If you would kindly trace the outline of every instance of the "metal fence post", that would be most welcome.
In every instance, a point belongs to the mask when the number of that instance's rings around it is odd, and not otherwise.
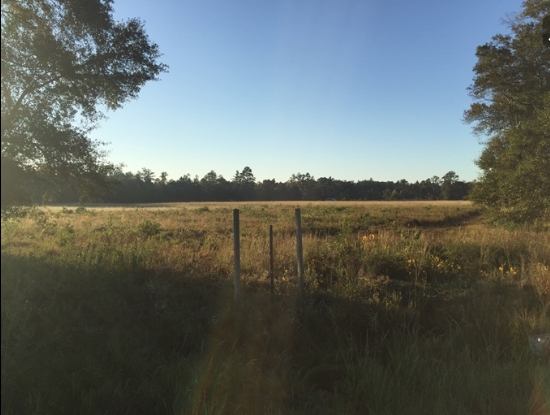
[[[297,261],[297,266],[299,282],[300,292],[303,296],[305,289],[304,279],[303,258],[302,236],[301,221],[301,211],[298,207],[295,211],[296,233],[296,239]]]
[[[240,234],[239,213],[239,209],[233,209],[233,219],[234,241],[234,297],[235,303],[239,302],[240,298]]]
[[[270,225],[269,230],[269,247],[270,255],[269,273],[271,288],[271,295],[275,294],[274,293],[274,259],[273,238],[273,225]]]

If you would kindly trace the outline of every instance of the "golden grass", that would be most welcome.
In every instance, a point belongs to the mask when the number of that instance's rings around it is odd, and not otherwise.
[[[126,413],[225,414],[392,413],[415,414],[461,413],[534,413],[550,405],[543,396],[550,387],[550,372],[529,352],[528,334],[550,331],[550,231],[543,229],[518,228],[513,230],[492,227],[469,202],[235,202],[103,207],[47,207],[45,213],[2,223],[2,344],[3,350],[2,397],[14,407],[42,413]],[[233,253],[233,208],[241,211],[241,257],[243,300],[238,308],[232,305]],[[297,296],[294,208],[301,207],[307,291],[304,299]],[[268,225],[274,226],[276,296],[270,297]],[[75,328],[92,328],[92,334],[75,332]],[[93,330],[104,330],[94,338]],[[2,413],[22,413],[12,409]]]
[[[329,207],[338,206],[351,207],[356,206],[380,208],[414,208],[428,206],[441,207],[439,206],[452,207],[465,207],[472,206],[472,202],[468,201],[450,201],[437,200],[433,201],[264,201],[204,202],[185,202],[163,203],[109,204],[100,203],[47,205],[42,207],[52,212],[56,212],[60,211],[64,208],[69,208],[73,209],[80,206],[91,209],[98,210],[152,209],[156,210],[175,209],[194,209],[206,207],[213,209],[219,208],[236,209],[249,206],[265,206],[269,207],[288,206],[304,208],[314,206],[325,206]]]

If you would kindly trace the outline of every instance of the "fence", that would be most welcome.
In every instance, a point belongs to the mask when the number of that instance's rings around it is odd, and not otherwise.
[[[233,209],[233,216],[234,251],[234,300],[237,304],[241,297],[240,270],[240,214],[239,209]],[[304,269],[302,237],[301,218],[301,210],[296,207],[295,212],[296,240],[297,269],[300,293],[303,295],[305,290],[304,275]],[[269,226],[269,274],[271,290],[272,295],[274,292],[274,260],[273,237],[273,225]]]

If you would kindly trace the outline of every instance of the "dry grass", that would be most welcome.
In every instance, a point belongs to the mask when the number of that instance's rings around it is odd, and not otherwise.
[[[93,208],[57,207],[2,226],[2,413],[123,413],[226,414],[387,413],[420,414],[544,413],[550,404],[550,369],[529,351],[528,335],[550,331],[550,234],[546,228],[507,230],[486,225],[474,206],[466,202],[386,202],[244,203],[240,202]],[[236,207],[241,210],[241,254],[243,301],[237,308],[232,303],[233,254],[232,211]],[[294,210],[299,204],[302,210],[307,296],[297,297]],[[271,297],[268,277],[268,225],[274,225],[276,293]]]
[[[443,206],[448,207],[472,207],[471,201],[452,201],[436,200],[434,201],[279,201],[273,202],[269,201],[263,202],[254,201],[250,202],[190,202],[156,203],[120,204],[90,203],[88,204],[68,204],[45,206],[44,208],[52,212],[57,212],[65,208],[73,209],[82,206],[89,209],[100,210],[135,209],[151,209],[155,210],[174,209],[196,209],[206,206],[211,209],[222,208],[234,209],[249,206],[288,206],[304,208],[306,207],[325,206],[329,207],[338,206],[350,207],[359,206],[369,208],[415,208],[429,206],[439,207]]]

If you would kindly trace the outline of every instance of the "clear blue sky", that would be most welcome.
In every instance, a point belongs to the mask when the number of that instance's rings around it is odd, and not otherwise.
[[[273,179],[284,182],[294,173],[309,173],[316,178],[329,176],[342,180],[421,180],[453,170],[464,180],[473,180],[480,174],[474,162],[483,148],[461,117],[471,102],[466,90],[472,81],[476,47],[489,41],[494,34],[508,32],[502,22],[506,15],[521,11],[520,0],[349,0],[156,0],[114,0],[115,18],[120,21],[134,16],[143,19],[150,39],[159,45],[163,62],[170,66],[169,73],[161,75],[161,81],[148,83],[142,90],[139,97],[115,112],[110,112],[91,137],[109,142],[109,161],[126,164],[125,170],[136,171],[146,166],[158,175],[165,170],[173,180],[185,174],[202,177],[212,169],[230,180],[236,172],[249,165],[258,180]]]

